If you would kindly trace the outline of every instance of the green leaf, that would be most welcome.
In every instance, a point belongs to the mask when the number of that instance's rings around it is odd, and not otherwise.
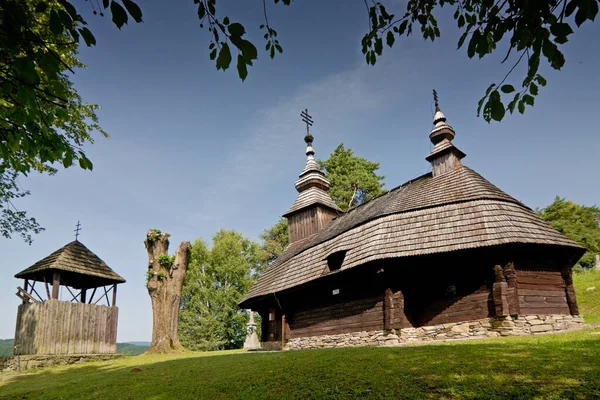
[[[534,96],[538,95],[538,86],[536,84],[532,83],[530,85],[530,93]]]
[[[49,23],[50,28],[51,32],[57,35],[61,34],[63,32],[64,28],[60,18],[56,10],[52,10],[50,14]]]
[[[278,52],[281,53],[282,53],[282,48],[279,44],[275,44],[275,46]]]
[[[541,76],[542,75],[537,75],[536,78],[536,80],[540,86],[545,87],[547,83],[546,79]]]
[[[252,60],[257,59],[257,50],[255,46],[249,41],[246,40],[242,40],[241,45],[241,50],[243,55],[246,60]]]
[[[110,4],[110,10],[112,14],[112,21],[120,30],[123,25],[127,23],[128,19],[127,13],[123,7],[119,4],[113,0]]]
[[[511,114],[514,112],[515,108],[516,105],[520,97],[520,93],[517,93],[512,101],[509,103],[508,108]]]
[[[523,100],[523,98],[518,104],[518,109],[519,113],[524,114],[525,110],[525,104]]]
[[[375,41],[375,44],[374,49],[377,54],[378,55],[382,55],[383,47],[383,42],[381,38],[382,37],[377,37]]]
[[[242,81],[244,81],[248,75],[247,66],[246,62],[244,58],[245,57],[240,54],[238,54],[237,61],[237,67],[238,75]]]
[[[479,30],[475,30],[472,35],[468,47],[467,53],[469,58],[472,58],[475,54],[477,46],[481,36],[481,34]]]
[[[465,19],[463,15],[459,15],[461,16],[459,17],[457,23],[459,28],[462,28],[465,24]]]
[[[501,121],[504,117],[505,113],[505,109],[504,105],[501,100],[499,92],[497,90],[491,93],[489,102],[490,106],[490,115],[492,120]]]
[[[125,7],[134,20],[138,23],[144,22],[142,20],[142,12],[140,8],[136,3],[131,0],[122,0],[123,3]]]
[[[395,39],[395,37],[392,31],[388,31],[387,34],[386,38],[386,42],[389,47],[392,47],[394,43]]]
[[[109,0],[104,0],[102,1],[103,5],[103,6],[105,9],[109,7]]]
[[[208,11],[211,15],[215,15],[216,11],[215,9],[214,2],[209,1],[208,4]]]
[[[67,151],[64,156],[63,161],[63,166],[66,168],[70,167],[73,163],[73,153],[69,151]]]
[[[565,10],[565,16],[569,17],[575,11],[577,4],[577,0],[570,0],[567,4]]]
[[[87,28],[85,27],[81,27],[83,28],[78,29],[79,32],[83,38],[87,46],[92,46],[96,45],[96,40],[94,36],[91,31]]]
[[[501,91],[504,93],[511,93],[515,91],[515,88],[511,85],[510,84],[506,84],[501,87]]]
[[[408,21],[409,20],[406,20],[402,22],[399,27],[399,35],[403,35],[407,27]]]
[[[561,69],[565,62],[565,59],[563,53],[557,50],[554,55],[552,59],[551,66],[555,69]]]
[[[550,27],[550,31],[554,36],[561,37],[566,37],[574,32],[568,23],[555,23]]]
[[[534,97],[528,94],[525,94],[522,99],[523,99],[524,102],[529,105],[532,106],[534,105]]]
[[[240,37],[244,35],[245,33],[245,29],[242,24],[236,22],[229,25],[228,28],[229,33],[233,36]]]
[[[215,48],[210,52],[209,56],[211,60],[214,60],[216,57],[217,53],[217,49]]]
[[[203,2],[200,2],[198,6],[198,18],[201,20],[205,17],[206,13],[205,6]]]
[[[229,46],[227,43],[223,42],[221,45],[221,48],[218,56],[216,62],[217,69],[219,69],[226,70],[230,65],[232,58]]]
[[[229,25],[230,21],[229,17],[225,16],[223,19],[223,24],[225,25]]]
[[[542,46],[542,51],[543,55],[547,58],[550,63],[554,57],[555,54],[558,49],[556,45],[549,40],[545,39]]]
[[[458,42],[457,50],[458,49],[460,49],[464,43],[464,42],[467,37],[469,33],[470,32],[466,31],[461,36]]]
[[[586,12],[585,12],[583,8],[580,7],[577,12],[575,16],[575,21],[578,27],[580,27],[582,24],[587,18]]]

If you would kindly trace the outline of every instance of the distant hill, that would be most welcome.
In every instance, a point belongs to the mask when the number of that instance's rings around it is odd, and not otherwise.
[[[149,347],[150,342],[134,342],[130,343],[117,343],[117,353],[132,356],[139,355],[145,352]],[[0,339],[0,357],[5,356],[12,356],[13,352],[14,340],[12,339]],[[139,345],[134,343],[139,343]]]
[[[124,342],[124,343],[131,344],[138,346],[142,346],[149,347],[151,344],[151,342],[143,341],[132,341],[128,342]]]

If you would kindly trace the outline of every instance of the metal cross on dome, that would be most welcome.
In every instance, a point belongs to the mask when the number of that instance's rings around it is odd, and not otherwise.
[[[439,107],[438,102],[438,97],[437,92],[434,88],[433,90],[434,104],[436,108]]]
[[[81,227],[80,221],[78,221],[76,227],[75,231],[74,229],[76,241],[78,241],[79,231],[80,233]]]
[[[313,124],[313,121],[311,116],[308,114],[308,110],[306,108],[305,110],[301,112],[302,121],[306,123],[307,133],[307,135],[310,135],[310,126],[314,125]]]

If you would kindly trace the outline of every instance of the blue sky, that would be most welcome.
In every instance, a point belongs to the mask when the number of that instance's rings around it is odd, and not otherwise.
[[[19,281],[12,276],[70,241],[78,219],[84,228],[79,239],[128,281],[119,288],[119,341],[151,339],[151,305],[143,282],[148,259],[142,242],[149,227],[172,233],[171,250],[182,240],[207,239],[220,229],[235,229],[255,240],[261,231],[275,223],[296,198],[294,182],[305,163],[303,136],[305,132],[299,114],[305,107],[313,117],[316,157],[325,158],[341,141],[359,155],[380,163],[388,189],[430,170],[425,158],[431,147],[427,137],[432,125],[432,87],[438,90],[441,108],[456,131],[455,144],[468,155],[463,161],[506,192],[533,208],[547,206],[557,194],[588,205],[600,203],[598,179],[600,146],[598,102],[600,61],[595,51],[600,35],[600,25],[586,23],[563,48],[567,62],[561,72],[541,68],[549,86],[541,89],[534,108],[491,125],[476,116],[476,104],[488,85],[501,79],[511,66],[500,64],[503,52],[482,60],[469,60],[465,50],[455,50],[459,34],[447,8],[439,16],[443,37],[432,44],[416,36],[396,41],[393,49],[387,49],[374,67],[366,66],[359,42],[367,27],[366,10],[362,1],[295,1],[290,8],[269,3],[269,18],[285,51],[271,61],[263,51],[243,84],[233,68],[223,74],[208,58],[208,32],[199,28],[193,1],[176,2],[138,1],[144,12],[144,24],[130,24],[120,31],[106,18],[88,16],[99,45],[81,49],[81,59],[89,67],[72,77],[86,102],[101,104],[100,121],[111,136],[85,148],[94,165],[93,172],[70,169],[51,177],[34,175],[19,181],[32,195],[15,204],[37,218],[46,229],[29,247],[18,238],[0,240],[3,265],[0,271],[0,339],[13,337],[18,299],[14,294]],[[243,22],[260,51],[264,46],[258,25],[262,23],[261,2],[220,2],[222,14]],[[391,1],[387,7],[401,13],[405,2]],[[523,69],[516,68],[513,81],[515,86],[523,79]]]

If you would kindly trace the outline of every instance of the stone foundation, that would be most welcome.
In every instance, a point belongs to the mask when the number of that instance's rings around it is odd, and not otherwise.
[[[358,332],[343,334],[318,336],[290,339],[286,344],[286,350],[319,348],[374,346],[394,346],[414,344],[420,344],[453,340],[483,339],[504,336],[514,336],[549,333],[582,328],[584,323],[580,316],[560,315],[522,315],[517,317],[495,317],[465,322],[452,323],[414,328],[405,328],[398,331],[387,332],[383,331]]]
[[[0,364],[0,371],[4,372],[21,370],[37,368],[42,368],[57,365],[66,365],[90,361],[105,361],[123,357],[123,354],[85,354],[83,355],[27,355],[15,356],[5,360],[3,364]]]

